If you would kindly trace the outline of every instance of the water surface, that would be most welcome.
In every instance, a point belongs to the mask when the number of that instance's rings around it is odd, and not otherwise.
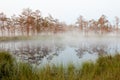
[[[28,40],[14,41],[0,42],[0,50],[3,50],[11,52],[11,54],[15,56],[16,57],[18,61],[22,61],[27,62],[33,64],[42,65],[50,63],[51,64],[63,64],[65,65],[71,63],[76,64],[74,65],[80,64],[85,61],[94,61],[99,57],[97,56],[108,55],[113,55],[120,52],[120,39],[117,37],[82,37],[78,37],[78,35],[75,39],[75,37],[63,37],[60,39],[56,39],[56,37],[54,37],[44,40]]]

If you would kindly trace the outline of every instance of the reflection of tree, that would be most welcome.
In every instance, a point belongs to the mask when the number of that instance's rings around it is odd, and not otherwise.
[[[47,60],[50,62],[54,57],[59,55],[60,52],[61,54],[61,50],[62,52],[65,48],[63,44],[55,44],[54,52],[52,52],[52,54],[47,57]]]
[[[31,42],[20,42],[20,45],[19,43],[18,45],[19,41],[18,43],[16,42],[1,42],[0,45],[0,50],[5,50],[13,53],[13,56],[14,54],[17,59],[18,57],[18,60],[22,60],[28,62],[32,64],[39,64],[44,60],[42,59],[47,59],[48,62],[52,60],[62,52],[60,51],[64,51],[65,47],[66,44],[64,44],[60,42],[56,41],[58,42],[54,41],[56,42],[49,44],[51,43],[43,42],[45,43],[39,42],[35,42],[29,41]],[[113,54],[115,50],[116,54],[118,52],[120,52],[120,48],[119,43],[116,42],[116,43],[109,42],[110,44],[103,42],[95,44],[96,43],[89,43],[89,40],[87,43],[87,39],[86,41],[84,41],[79,44],[81,46],[76,50],[78,57],[81,57],[87,53],[91,54],[95,54],[102,55],[109,54],[110,50],[114,51],[113,52]],[[72,47],[74,48],[73,49],[77,47],[76,45],[76,47],[69,45],[71,46],[68,46],[72,48]],[[53,46],[54,44],[54,48]]]
[[[42,59],[46,57],[47,60],[50,61],[52,60],[54,56],[58,56],[59,53],[62,49],[63,51],[62,45],[55,45],[55,49],[52,49],[54,48],[49,46],[43,45],[45,46],[41,45],[37,46],[39,45],[34,46],[36,45],[25,44],[27,45],[22,45],[19,47],[18,48],[18,49],[14,51],[14,54],[19,58],[24,61],[26,61],[33,64],[40,64],[42,60]]]
[[[101,45],[97,46],[94,46],[92,49],[93,52],[98,54],[99,55],[108,54],[107,49],[108,47],[105,45]]]
[[[74,50],[76,51],[78,56],[81,58],[85,53],[94,54],[98,54],[99,56],[103,55],[108,54],[107,47],[108,49],[107,45],[101,44],[103,45],[91,45],[87,46],[89,45],[82,47],[78,48],[80,49]]]

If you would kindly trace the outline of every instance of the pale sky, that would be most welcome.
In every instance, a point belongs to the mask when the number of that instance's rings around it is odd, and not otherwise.
[[[118,16],[120,19],[120,0],[0,0],[0,12],[4,12],[5,13],[9,16],[13,16],[11,15],[16,14],[16,15],[20,14],[23,8],[29,8],[33,10],[39,9],[42,13],[43,16],[48,16],[46,15],[50,14],[55,18],[59,19],[60,21],[64,21],[69,24],[72,23],[74,23],[79,15],[81,15],[85,17],[87,19],[97,19],[103,14],[105,14],[109,20],[111,20],[113,22],[115,16]]]

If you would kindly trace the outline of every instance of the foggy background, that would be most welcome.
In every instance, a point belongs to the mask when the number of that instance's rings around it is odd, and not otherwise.
[[[85,17],[87,19],[97,19],[103,14],[107,16],[108,20],[110,20],[113,24],[114,20],[115,15],[116,16],[120,17],[120,9],[119,11],[120,5],[119,6],[120,1],[118,0],[0,0],[0,12],[4,12],[8,17],[13,15],[14,14],[19,15],[21,12],[23,8],[29,8],[33,10],[39,9],[42,13],[43,16],[48,16],[46,15],[50,14],[55,18],[59,19],[60,21],[64,21],[68,24],[73,23],[77,20],[75,19],[81,15]]]

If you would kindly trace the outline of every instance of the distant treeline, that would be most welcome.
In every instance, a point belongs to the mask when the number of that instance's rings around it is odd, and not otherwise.
[[[118,33],[119,31],[119,22],[120,22],[118,17],[115,17],[115,22],[116,23],[112,24],[107,19],[105,15],[103,15],[97,20],[92,19],[90,20],[85,20],[83,16],[78,17],[78,18],[75,23],[75,24],[68,25],[64,22],[61,22],[57,19],[55,19],[50,15],[46,17],[44,17],[42,16],[40,11],[38,10],[32,11],[31,9],[27,8],[25,9],[23,9],[22,13],[18,16],[14,15],[10,17],[8,17],[4,14],[6,13],[1,12],[0,15],[0,36],[17,36],[19,35],[24,36],[37,35],[43,32],[48,33],[55,33],[53,34],[69,31],[73,31],[73,30],[81,32],[86,34],[86,35],[90,33],[88,32],[92,32],[96,34],[102,34],[114,32],[112,33]]]

